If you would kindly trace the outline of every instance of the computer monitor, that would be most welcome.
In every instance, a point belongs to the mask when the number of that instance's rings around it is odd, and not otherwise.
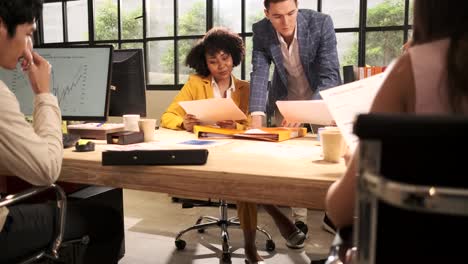
[[[93,121],[103,121],[107,120],[110,81],[111,73],[112,52],[113,48],[109,45],[103,46],[48,47],[36,48],[34,50],[48,61],[52,65],[51,74],[51,91],[57,98],[62,114],[62,120]],[[26,73],[23,73],[19,65],[15,71],[0,69],[0,78],[15,94],[19,101],[21,110],[26,115],[32,115],[33,111],[33,100],[34,96]]]
[[[143,53],[142,49],[128,49],[126,50],[114,50],[113,57],[112,84],[110,100],[109,115],[112,116],[121,116],[125,114],[138,114],[143,117],[146,116],[146,86]]]

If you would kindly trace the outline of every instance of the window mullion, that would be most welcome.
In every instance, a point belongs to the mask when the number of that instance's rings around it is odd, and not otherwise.
[[[365,66],[365,58],[366,50],[365,52],[366,44],[366,36],[367,14],[367,0],[360,0],[359,21],[359,29],[358,60],[358,65],[362,67],[363,66]]]
[[[68,42],[68,29],[67,24],[68,26],[67,11],[67,1],[63,1],[62,4],[62,13],[63,35],[63,42],[66,43]]]

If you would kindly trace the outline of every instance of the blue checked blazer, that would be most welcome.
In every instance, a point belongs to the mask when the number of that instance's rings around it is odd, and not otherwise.
[[[336,46],[336,38],[333,23],[330,16],[311,10],[302,9],[298,11],[297,20],[297,35],[301,62],[308,81],[310,86],[313,91],[313,98],[304,98],[304,100],[315,99],[320,99],[319,91],[342,84],[339,71],[339,64]],[[259,111],[266,112],[267,99],[273,104],[278,100],[286,98],[287,94],[287,73],[283,64],[283,58],[279,41],[276,32],[271,23],[268,19],[265,18],[252,25],[253,35],[252,68],[250,83],[251,81],[249,112]],[[270,65],[273,61],[275,68],[271,85],[270,91],[268,91],[268,82]]]

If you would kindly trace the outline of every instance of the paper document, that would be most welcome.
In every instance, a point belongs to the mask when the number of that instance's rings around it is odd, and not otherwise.
[[[295,101],[276,101],[278,108],[285,120],[291,123],[307,123],[321,125],[329,125],[333,122],[333,118],[327,106],[323,100],[299,100]]]
[[[211,124],[215,123],[219,121],[228,120],[240,120],[247,119],[246,115],[242,112],[236,104],[229,98],[212,98],[214,99],[209,99],[186,101],[182,101],[178,104],[184,109],[186,113],[196,116],[197,120],[198,118],[202,124]]]
[[[353,133],[353,125],[357,115],[364,113],[368,113],[370,109],[375,96],[380,88],[386,76],[385,72],[377,75],[333,88],[321,91],[320,94],[327,105],[349,148],[353,152],[358,142],[358,138]]]

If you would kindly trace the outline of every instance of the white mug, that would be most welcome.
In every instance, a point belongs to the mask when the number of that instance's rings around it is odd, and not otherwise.
[[[140,119],[140,115],[133,114],[129,114],[127,115],[123,115],[124,130],[129,131],[136,131],[136,132],[140,131],[139,128],[138,122]]]

